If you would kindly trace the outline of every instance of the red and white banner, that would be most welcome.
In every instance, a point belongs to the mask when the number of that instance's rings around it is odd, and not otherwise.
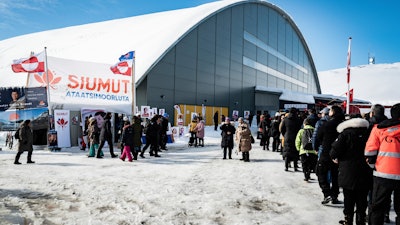
[[[58,147],[71,147],[70,134],[70,128],[71,124],[70,117],[70,111],[68,110],[54,110],[55,129],[57,132],[57,139]]]
[[[32,87],[49,86],[50,98],[49,106],[60,109],[79,110],[82,108],[92,108],[107,107],[107,111],[132,115],[132,77],[122,76],[115,76],[110,70],[110,65],[107,64],[79,61],[59,58],[47,56],[48,68],[48,72],[36,73],[30,73],[28,79],[28,87]]]
[[[45,53],[44,51],[40,53],[39,53],[28,58],[24,58],[18,59],[13,61],[12,68],[12,69],[15,73],[26,72],[30,73],[33,72],[44,72],[45,70]]]

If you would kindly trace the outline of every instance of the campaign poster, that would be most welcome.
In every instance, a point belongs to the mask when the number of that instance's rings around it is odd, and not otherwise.
[[[22,110],[36,108],[47,108],[48,106],[46,88],[44,87],[25,88],[0,88],[0,111],[15,110]]]
[[[146,118],[150,119],[151,117],[150,118],[150,114],[152,111],[150,110],[150,106],[141,106],[141,118]]]

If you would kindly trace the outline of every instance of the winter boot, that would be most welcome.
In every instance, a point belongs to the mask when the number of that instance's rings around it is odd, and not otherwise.
[[[244,160],[245,158],[245,154],[246,153],[242,152],[242,158],[239,160]]]
[[[246,162],[250,162],[249,157],[249,152],[245,152],[245,157],[244,161]]]
[[[339,224],[346,225],[353,225],[353,216],[351,215],[345,215],[344,220],[340,220],[339,223]]]
[[[364,213],[357,213],[356,216],[356,225],[365,225],[366,221],[366,214]]]
[[[21,164],[19,161],[19,159],[21,155],[23,152],[18,152],[15,158],[14,164]]]
[[[35,162],[31,160],[32,156],[32,151],[28,151],[27,163],[35,163]]]

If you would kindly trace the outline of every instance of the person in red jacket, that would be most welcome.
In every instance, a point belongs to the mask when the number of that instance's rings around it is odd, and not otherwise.
[[[367,162],[370,166],[375,168],[374,173],[373,171],[374,176],[372,196],[372,202],[369,209],[369,225],[383,225],[384,223],[385,208],[389,203],[393,191],[394,193],[394,209],[396,213],[396,225],[400,225],[400,103],[391,106],[391,119],[384,121],[373,127],[365,149],[365,154]]]

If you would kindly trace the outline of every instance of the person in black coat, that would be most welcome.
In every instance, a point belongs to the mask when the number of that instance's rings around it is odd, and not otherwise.
[[[220,127],[222,139],[221,140],[221,146],[223,149],[223,159],[226,159],[227,150],[229,151],[228,154],[229,159],[232,159],[232,151],[234,144],[234,135],[236,131],[235,127],[231,124],[230,120],[227,116],[225,119],[225,123],[222,125]]]
[[[323,124],[318,130],[317,136],[318,142],[320,142],[322,146],[321,151],[323,152],[319,152],[319,157],[317,165],[316,174],[318,178],[319,185],[323,193],[324,197],[323,201],[321,203],[325,205],[331,201],[333,204],[337,204],[342,203],[337,199],[339,194],[338,177],[338,166],[332,160],[329,153],[331,148],[332,143],[335,141],[339,134],[336,129],[339,124],[344,121],[345,117],[342,109],[338,106],[333,106],[330,108],[329,115],[330,119]]]
[[[111,119],[112,115],[109,111],[104,118],[104,123],[103,121],[102,127],[100,133],[100,145],[97,151],[97,158],[102,158],[101,154],[100,154],[105,143],[107,140],[108,145],[109,145],[110,154],[112,158],[115,158],[119,155],[115,154],[114,153],[113,146],[113,142],[111,126]]]
[[[279,126],[281,122],[281,117],[282,116],[278,115],[274,117],[274,118],[271,122],[271,127],[269,133],[269,135],[273,138],[272,147],[272,152],[279,151],[279,147],[280,141],[279,136],[280,138]]]
[[[159,115],[155,115],[150,121],[151,122],[147,125],[146,132],[146,144],[141,152],[142,157],[144,153],[149,146],[150,146],[150,156],[160,157],[159,153],[158,155],[159,149],[159,143],[161,127],[161,118]]]
[[[292,160],[294,163],[294,170],[298,172],[298,166],[297,162],[299,158],[299,153],[297,150],[295,143],[296,137],[298,132],[301,128],[303,121],[298,117],[298,113],[296,108],[291,108],[287,117],[284,118],[280,125],[280,131],[284,137],[284,143],[282,155],[284,157],[285,161],[285,171],[288,171],[289,165]]]
[[[20,126],[19,130],[15,131],[19,133],[18,150],[17,154],[15,158],[14,164],[21,164],[19,161],[20,157],[23,153],[24,151],[28,151],[27,162],[28,163],[34,163],[36,162],[32,161],[33,145],[33,134],[31,126],[31,120],[25,120]]]
[[[214,114],[213,118],[214,122],[214,129],[216,132],[219,124],[219,114],[217,110]]]
[[[264,151],[266,147],[268,151],[269,149],[269,141],[270,137],[269,134],[269,130],[271,127],[271,117],[267,111],[265,114],[261,115],[261,119],[260,124],[257,128],[261,128],[262,137],[260,143],[261,147],[262,145]]]
[[[332,147],[330,151],[330,155],[334,162],[338,164],[338,185],[343,188],[344,202],[344,209],[343,211],[346,224],[353,224],[354,208],[356,205],[356,225],[365,224],[366,217],[367,201],[368,192],[372,186],[372,170],[365,161],[364,152],[365,147],[368,137],[368,129],[369,124],[367,120],[359,118],[354,118],[343,122],[338,125],[337,130],[339,134],[338,138],[332,143]]]

